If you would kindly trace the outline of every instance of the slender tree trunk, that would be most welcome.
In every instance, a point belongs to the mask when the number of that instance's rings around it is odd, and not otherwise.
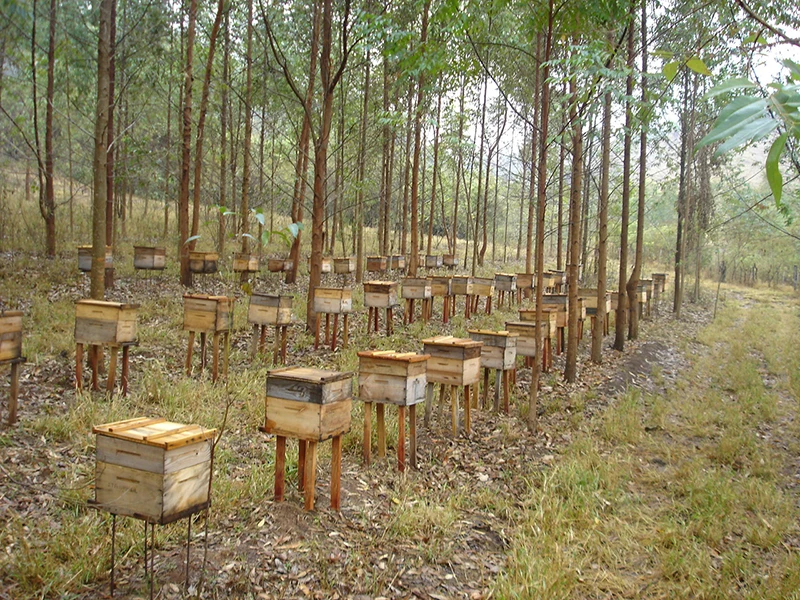
[[[66,85],[66,115],[67,137],[68,174],[69,182],[69,220],[70,240],[74,240],[74,188],[73,165],[73,154],[71,128],[71,110],[70,77],[68,65],[65,63]],[[0,72],[3,68],[2,59],[0,59]]]
[[[363,281],[364,249],[364,190],[366,174],[366,152],[368,119],[370,76],[370,53],[368,49],[366,56],[365,64],[364,87],[361,121],[358,160],[358,180],[360,184],[357,189],[357,195],[356,202],[358,214],[358,226],[355,237],[357,241],[356,258],[356,281],[359,283]]]
[[[197,6],[197,0],[190,0],[186,45],[186,52],[184,78],[183,106],[182,150],[181,175],[178,216],[181,284],[190,288],[192,284],[192,274],[189,270],[189,253],[190,247],[188,241],[190,236],[189,229],[189,193],[191,158],[191,134],[193,71],[193,62]]]
[[[413,108],[414,88],[414,83],[413,78],[410,78],[407,99],[406,136],[404,157],[405,159],[403,194],[402,221],[401,228],[401,254],[405,256],[408,252],[407,240],[408,242],[408,221],[409,201],[411,182],[411,145],[413,129],[412,112]]]
[[[533,228],[535,216],[534,212],[535,184],[537,165],[537,142],[540,133],[534,127],[531,133],[531,170],[526,243],[526,273],[532,273],[533,250]],[[542,35],[541,32],[537,34],[535,59],[536,65],[536,70],[534,76],[534,102],[533,123],[539,123],[540,102],[539,101],[541,85],[541,67]]]
[[[245,63],[246,81],[244,105],[245,115],[245,126],[243,146],[242,193],[240,206],[241,220],[241,252],[246,254],[250,252],[250,204],[249,200],[250,192],[250,170],[251,162],[250,158],[252,131],[252,72],[253,0],[247,0],[247,26]],[[242,282],[246,281],[247,274],[242,272]]]
[[[578,331],[578,275],[580,255],[581,227],[581,202],[583,190],[582,182],[583,160],[583,146],[581,117],[578,113],[578,98],[576,77],[574,74],[569,83],[570,91],[570,99],[569,118],[573,129],[572,138],[572,163],[570,189],[569,237],[570,241],[569,254],[567,266],[568,276],[568,333],[566,359],[564,378],[569,383],[575,383],[577,376]],[[575,39],[573,43],[577,46],[579,40]]]
[[[439,155],[440,128],[441,116],[441,111],[442,91],[440,90],[438,95],[437,108],[437,113],[434,138],[434,158],[431,191],[430,216],[428,226],[427,249],[427,254],[431,256],[432,252],[433,223],[434,221],[437,187],[437,179]]]
[[[527,149],[528,129],[523,121],[523,143],[520,156],[521,162],[521,172],[522,178],[520,188],[520,195],[519,212],[517,224],[518,230],[518,235],[516,253],[516,260],[519,261],[521,257],[523,230],[523,222],[526,193],[527,187],[526,188],[527,158]],[[525,120],[527,120],[527,109],[525,115]]]
[[[486,233],[486,213],[485,196],[483,192],[483,165],[486,130],[485,124],[487,104],[488,86],[488,75],[484,74],[483,87],[483,98],[481,107],[480,124],[480,139],[478,159],[478,186],[476,200],[476,215],[474,225],[472,267],[471,275],[476,276],[477,266],[482,266],[482,260],[479,260],[480,252],[478,245],[480,240]],[[481,225],[483,230],[481,235]]]
[[[55,211],[53,133],[54,90],[55,41],[56,35],[56,0],[50,0],[48,59],[47,76],[45,140],[45,176],[44,215],[46,234],[46,255],[54,258],[56,250]]]
[[[683,104],[681,118],[681,137],[680,160],[679,189],[677,217],[675,261],[673,311],[677,319],[680,319],[682,302],[682,282],[683,262],[685,258],[686,220],[686,208],[688,204],[689,186],[690,177],[689,172],[688,134],[689,122],[689,78],[688,73],[684,72],[683,79]]]
[[[464,124],[465,83],[466,78],[462,75],[459,96],[458,139],[456,173],[456,180],[454,198],[452,233],[453,244],[451,252],[454,256],[457,252],[458,228],[458,218],[459,198],[463,174],[463,151],[462,147]]]
[[[606,311],[607,263],[608,219],[608,204],[610,161],[611,135],[611,93],[609,89],[604,95],[602,131],[602,147],[600,191],[598,205],[598,255],[597,306],[594,328],[592,332],[592,339],[591,360],[599,365],[602,361],[602,343],[604,335],[605,323],[608,318]]]
[[[564,253],[563,244],[563,209],[564,179],[566,144],[565,134],[566,128],[565,110],[562,114],[561,127],[562,133],[559,148],[559,171],[557,215],[557,248],[556,252],[557,258],[557,271],[563,270],[563,257]]]
[[[217,250],[220,255],[224,255],[226,231],[226,218],[225,214],[227,205],[227,148],[229,101],[229,92],[230,28],[230,12],[225,10],[224,23],[222,90],[220,110],[220,141],[219,202],[220,210],[218,216]]]

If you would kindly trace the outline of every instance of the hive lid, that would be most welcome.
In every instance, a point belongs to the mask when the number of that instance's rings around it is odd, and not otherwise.
[[[502,337],[518,337],[518,334],[511,332],[503,330],[484,330],[468,330],[468,333],[472,334],[487,335]]]
[[[87,305],[91,305],[101,307],[105,307],[127,309],[132,309],[139,308],[139,304],[126,303],[122,303],[109,301],[104,301],[89,299],[81,299],[76,302],[76,304]]]
[[[396,282],[392,281],[376,280],[371,280],[373,281],[367,281],[363,283],[366,285],[396,285]]]
[[[453,336],[439,336],[422,340],[423,344],[447,345],[468,348],[474,347],[482,345],[482,342],[477,341],[466,338],[456,338]]]
[[[330,383],[344,379],[352,378],[353,373],[349,372],[341,372],[302,367],[286,367],[284,368],[274,369],[267,371],[267,378],[278,378],[323,384]]]
[[[184,294],[183,297],[185,299],[213,300],[218,302],[222,301],[226,301],[233,302],[236,298],[226,296],[222,296],[201,294]]]
[[[215,438],[217,430],[205,428],[195,424],[187,425],[167,421],[163,418],[139,417],[117,422],[94,426],[92,430],[95,434],[104,435],[162,448],[168,450]]]
[[[0,317],[19,317],[23,316],[23,311],[0,310]]]
[[[400,361],[410,363],[426,361],[430,358],[430,355],[424,354],[419,354],[412,352],[406,352],[402,353],[390,350],[384,351],[363,351],[357,353],[360,358],[370,358],[390,360]]]

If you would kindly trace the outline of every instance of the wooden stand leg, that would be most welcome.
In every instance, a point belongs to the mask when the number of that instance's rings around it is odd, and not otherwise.
[[[398,434],[397,447],[398,469],[401,473],[405,471],[405,430],[406,408],[405,406],[398,406]]]
[[[259,330],[262,328],[258,325],[254,323],[252,330],[251,340],[250,347],[250,354],[251,358],[255,358],[259,349]]]
[[[259,346],[259,350],[262,354],[266,352],[266,339],[267,329],[266,325],[260,325]]]
[[[75,385],[77,390],[82,390],[83,386],[83,352],[84,346],[79,342],[76,346],[76,357],[75,380]]]
[[[333,510],[339,511],[341,507],[341,478],[342,456],[342,438],[340,434],[332,438],[332,451],[331,482],[330,486],[331,508]]]
[[[450,305],[450,296],[444,296],[443,303],[443,323],[447,324],[449,319]]]
[[[317,441],[307,441],[307,446],[306,450],[304,476],[304,480],[305,510],[310,511],[314,509],[315,501],[315,484],[316,472],[317,450]]]
[[[200,333],[201,355],[201,373],[205,370],[207,362],[207,333]]]
[[[212,382],[216,382],[218,377],[219,365],[219,343],[220,333],[216,332],[213,334],[212,351]]]
[[[483,372],[483,387],[482,408],[486,409],[488,405],[489,376],[489,369],[484,367]]]
[[[122,396],[127,396],[128,392],[129,374],[129,346],[125,345],[127,346],[123,346],[122,353],[122,370],[121,374],[122,392]]]
[[[304,440],[299,440],[298,449],[298,460],[297,464],[298,482],[298,487],[299,491],[304,491],[305,487],[305,472],[307,448],[307,442]]]
[[[410,301],[409,320],[409,324],[413,323],[414,319],[415,305],[415,299],[411,298]]]
[[[432,406],[434,391],[434,383],[427,383],[426,394],[425,406],[424,413],[424,426],[429,429],[430,426],[430,420],[431,416]]]
[[[274,346],[272,356],[272,365],[278,365],[280,360],[281,342],[281,326],[277,325],[275,327],[275,335]]]
[[[494,400],[494,411],[498,413],[500,409],[501,377],[501,373],[505,373],[505,371],[495,370],[495,377]]]
[[[452,433],[454,437],[457,436],[458,430],[458,388],[455,386],[450,386],[451,402],[451,421]]]
[[[376,306],[376,308],[374,308],[374,325],[373,329],[376,335],[379,329],[379,310]]]
[[[330,315],[329,313],[325,313],[325,345],[328,345],[330,342]]]
[[[389,307],[385,309],[386,331],[387,336],[392,335],[393,331],[393,320],[392,309],[393,308]]]
[[[345,313],[343,316],[343,347],[348,347],[349,341],[349,314]],[[377,334],[377,328],[376,331]]]
[[[319,347],[320,331],[320,323],[321,317],[319,313],[316,316],[315,335],[314,348],[316,351]]]
[[[364,416],[362,449],[364,464],[369,467],[371,461],[371,432],[372,410],[372,402],[364,402]]]
[[[468,437],[471,432],[471,406],[472,390],[476,388],[473,386],[465,385],[463,390],[464,400],[464,416],[465,432]]]
[[[287,348],[288,338],[288,326],[283,325],[285,326],[281,326],[281,364],[285,365],[286,363]]]
[[[13,425],[17,419],[17,412],[19,389],[19,362],[12,362],[10,369],[10,385],[8,409],[8,426]]]
[[[370,335],[373,322],[373,312],[374,308],[372,307],[368,307],[368,323],[367,333]]]
[[[118,347],[114,346],[110,349],[110,357],[108,373],[107,378],[107,384],[106,389],[108,393],[113,392],[115,382],[117,362],[118,358]]]
[[[99,347],[95,345],[90,345],[90,361],[92,373],[92,391],[99,391],[98,381],[99,359]]]
[[[192,366],[193,348],[195,340],[195,332],[191,331],[189,333],[187,353],[186,362],[186,372],[187,376],[191,376]]]
[[[276,441],[274,495],[274,502],[282,502],[284,498],[285,486],[285,466],[286,444],[286,440],[285,436],[277,436]]]
[[[416,423],[416,405],[411,405],[409,408],[409,461],[412,468],[417,469],[417,446]]]
[[[337,344],[338,329],[339,313],[335,313],[333,320],[333,328],[331,344],[331,350],[335,352]]]
[[[510,395],[509,382],[511,373],[507,369],[502,372],[503,397],[504,407],[504,411],[508,416],[510,409]]]
[[[382,459],[386,456],[386,442],[385,419],[385,405],[380,403],[376,405],[377,435],[378,453],[378,457]]]
[[[229,363],[230,351],[230,330],[226,330],[223,335],[224,337],[223,360],[223,378],[227,380]]]

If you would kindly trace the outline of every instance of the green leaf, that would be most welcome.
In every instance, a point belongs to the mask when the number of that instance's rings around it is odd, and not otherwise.
[[[693,71],[697,73],[702,75],[711,76],[712,73],[701,59],[697,57],[692,57],[686,61],[686,65]]]
[[[761,139],[777,128],[778,122],[768,116],[763,117],[749,122],[742,126],[723,144],[718,149],[714,155],[718,156],[740,145],[757,141]]]
[[[768,182],[776,203],[779,206],[781,202],[783,179],[780,169],[780,158],[784,148],[789,133],[783,132],[773,143],[769,151],[766,161],[766,173]]]
[[[255,212],[255,217],[258,222],[261,226],[264,226],[266,221],[265,216],[264,214],[260,212]]]
[[[704,101],[736,89],[745,89],[757,87],[756,85],[749,80],[744,78],[731,78],[711,88],[703,97]]]
[[[302,224],[300,223],[292,223],[287,226],[287,230],[288,230],[292,238],[296,238],[298,235],[301,229]]]
[[[723,108],[717,120],[711,130],[698,144],[698,148],[721,140],[733,135],[745,125],[763,115],[766,111],[766,103],[765,99],[749,96],[738,96]]]
[[[245,237],[254,241],[257,241],[255,237],[252,235],[248,233],[242,233],[241,236],[244,237]]]
[[[765,45],[768,43],[760,31],[755,31],[746,37],[743,41],[744,44],[757,43],[761,45]]]
[[[662,69],[662,73],[666,79],[671,83],[677,75],[680,65],[678,61],[671,61],[673,62],[665,63]]]
[[[781,62],[785,67],[789,69],[790,73],[792,79],[796,81],[800,81],[800,66],[799,64],[789,59],[786,59]]]
[[[195,235],[188,238],[187,239],[184,243],[184,245],[191,243],[191,242],[201,238],[201,236],[199,235]]]

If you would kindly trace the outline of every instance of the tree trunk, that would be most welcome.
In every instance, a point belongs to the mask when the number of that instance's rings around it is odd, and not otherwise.
[[[559,173],[557,207],[557,234],[556,267],[558,271],[563,270],[563,258],[564,254],[563,243],[563,209],[564,179],[566,144],[565,136],[566,126],[566,111],[562,112],[561,129],[562,133],[559,146]]]
[[[56,0],[51,0],[50,5],[48,58],[47,77],[45,139],[45,190],[43,208],[46,233],[46,253],[48,257],[55,257],[56,248],[55,211],[54,176],[53,123],[54,99],[54,75],[56,24]]]
[[[409,201],[411,182],[411,146],[413,127],[412,116],[414,92],[414,83],[413,78],[409,78],[409,86],[407,98],[406,136],[404,157],[405,162],[403,192],[403,201],[401,231],[401,254],[405,256],[408,251],[407,243],[408,241],[408,219]]]
[[[226,223],[227,189],[227,149],[229,98],[228,90],[229,86],[230,35],[230,20],[229,11],[225,11],[223,53],[222,90],[220,112],[220,139],[219,204],[217,245],[218,253],[223,256],[225,247]]]
[[[357,244],[356,263],[356,281],[360,283],[363,279],[364,257],[364,192],[366,173],[366,146],[368,122],[369,93],[370,81],[370,53],[368,49],[366,56],[365,67],[363,100],[360,131],[358,162],[358,182],[356,203],[358,212],[358,227],[356,233]]]
[[[531,134],[531,170],[526,243],[526,273],[532,273],[533,247],[534,201],[535,195],[534,196],[537,164],[537,143],[540,133],[533,127]],[[534,76],[534,98],[533,103],[534,107],[533,118],[533,124],[539,123],[539,118],[540,104],[539,99],[541,80],[541,56],[542,36],[541,32],[536,35],[536,50],[535,54],[536,70]]]
[[[427,254],[431,256],[432,252],[433,223],[434,221],[437,187],[437,178],[439,155],[440,128],[441,116],[441,111],[442,91],[440,90],[438,95],[437,108],[437,113],[434,138],[434,158],[431,191],[430,216],[428,226],[427,249]]]
[[[245,126],[243,146],[242,192],[240,205],[241,223],[241,252],[246,254],[250,253],[250,226],[250,204],[249,200],[250,190],[250,160],[252,129],[252,72],[253,0],[247,0],[247,16],[246,51],[245,59],[246,81],[244,104],[245,114]],[[242,282],[246,281],[247,273],[242,272]]]
[[[471,274],[475,277],[478,264],[479,247],[478,249],[479,237],[479,229],[482,223],[481,214],[482,204],[484,200],[483,189],[483,166],[485,139],[485,120],[487,103],[488,87],[488,75],[484,74],[483,83],[483,97],[481,106],[479,135],[480,139],[478,158],[478,187],[475,205],[476,209],[474,226],[472,264]],[[485,236],[485,204],[483,207],[483,233]]]
[[[519,212],[517,224],[518,230],[518,235],[516,253],[516,260],[519,261],[521,257],[524,209],[526,196],[527,150],[528,128],[525,124],[527,120],[527,109],[523,121],[523,142],[520,153],[521,169],[522,178],[520,188],[520,195]]]
[[[197,7],[197,0],[190,0],[186,45],[186,53],[184,77],[183,105],[182,150],[181,176],[178,211],[180,262],[181,283],[186,287],[192,287],[192,274],[189,269],[189,194],[191,155],[192,86],[193,82],[193,61]]]
[[[464,125],[465,82],[466,78],[462,75],[461,80],[459,99],[458,132],[457,162],[456,169],[456,184],[454,198],[452,233],[453,244],[450,250],[454,256],[457,252],[458,228],[458,218],[459,198],[463,173],[463,152],[462,145]]]
[[[600,191],[598,205],[598,243],[597,308],[594,327],[592,334],[591,360],[599,365],[602,361],[602,345],[605,328],[605,323],[608,318],[606,311],[607,263],[608,217],[608,205],[611,135],[611,92],[609,89],[604,96],[602,129],[601,172]]]

